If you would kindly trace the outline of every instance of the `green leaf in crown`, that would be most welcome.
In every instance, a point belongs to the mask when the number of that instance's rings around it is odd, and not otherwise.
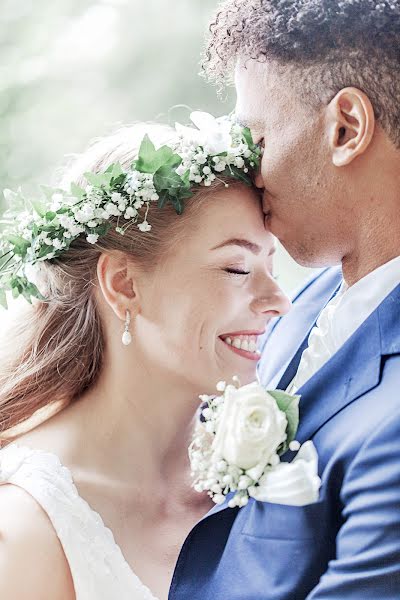
[[[178,215],[183,213],[186,200],[192,197],[195,189],[200,186],[209,186],[220,176],[236,179],[251,186],[251,174],[259,165],[262,150],[253,143],[250,131],[237,125],[233,118],[223,117],[216,119],[207,113],[195,112],[190,117],[197,128],[176,125],[177,139],[171,146],[164,145],[157,149],[146,133],[140,145],[137,159],[127,171],[118,163],[111,164],[104,172],[85,172],[87,185],[82,187],[73,183],[68,191],[57,188],[42,186],[44,200],[25,198],[21,192],[4,191],[4,195],[10,206],[0,221],[0,304],[7,307],[5,292],[10,290],[14,297],[23,296],[29,301],[34,297],[44,300],[36,286],[27,277],[25,267],[46,260],[52,260],[67,251],[74,240],[82,236],[93,245],[113,227],[123,236],[128,226],[135,225],[144,233],[151,230],[151,224],[147,222],[147,214],[152,203],[161,209],[170,201]]]
[[[160,168],[168,168],[172,171],[181,164],[182,159],[179,155],[174,153],[173,149],[165,145],[157,150],[147,134],[146,134],[141,143],[137,159],[134,164],[134,168],[140,172],[154,174],[159,171]]]

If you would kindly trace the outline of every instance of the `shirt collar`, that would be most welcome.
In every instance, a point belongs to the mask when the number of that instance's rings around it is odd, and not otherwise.
[[[334,299],[335,303],[334,316],[330,321],[332,328],[333,340],[336,348],[340,347],[346,340],[368,317],[379,305],[384,299],[400,282],[400,255],[379,267],[365,276],[350,287],[344,281],[337,295]]]

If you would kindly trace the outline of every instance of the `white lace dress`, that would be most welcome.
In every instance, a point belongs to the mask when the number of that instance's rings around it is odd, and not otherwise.
[[[77,600],[157,600],[134,573],[125,559],[110,530],[106,528],[99,514],[92,510],[86,501],[80,497],[74,484],[70,471],[61,464],[57,456],[47,452],[13,444],[0,450],[0,485],[7,483],[16,485],[25,490],[35,499],[47,514],[60,540],[71,571]]]

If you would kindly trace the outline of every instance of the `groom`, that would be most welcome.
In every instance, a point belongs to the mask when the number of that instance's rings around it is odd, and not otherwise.
[[[229,0],[224,3],[212,27],[207,54],[207,70],[219,83],[229,73],[234,74],[238,97],[237,115],[266,149],[256,184],[264,190],[265,223],[300,264],[323,268],[296,295],[292,312],[272,325],[266,338],[259,370],[263,384],[300,393],[299,442],[312,439],[318,451],[322,484],[318,502],[305,506],[290,506],[252,501],[242,510],[217,506],[192,530],[181,552],[171,587],[170,600],[399,600],[400,591],[400,0]]]

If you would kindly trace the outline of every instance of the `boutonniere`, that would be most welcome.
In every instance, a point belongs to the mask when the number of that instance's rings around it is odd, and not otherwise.
[[[189,453],[194,489],[199,492],[206,491],[216,504],[223,503],[227,494],[234,493],[228,503],[229,507],[244,507],[251,497],[257,500],[292,505],[304,505],[317,501],[320,482],[317,470],[319,457],[311,440],[301,446],[295,439],[299,421],[299,395],[291,395],[279,390],[269,391],[256,382],[241,387],[238,378],[233,378],[233,384],[217,383],[218,396],[200,396],[202,403],[201,414],[195,428],[193,440],[189,448]],[[288,449],[299,452],[291,463],[281,462],[280,458]]]

